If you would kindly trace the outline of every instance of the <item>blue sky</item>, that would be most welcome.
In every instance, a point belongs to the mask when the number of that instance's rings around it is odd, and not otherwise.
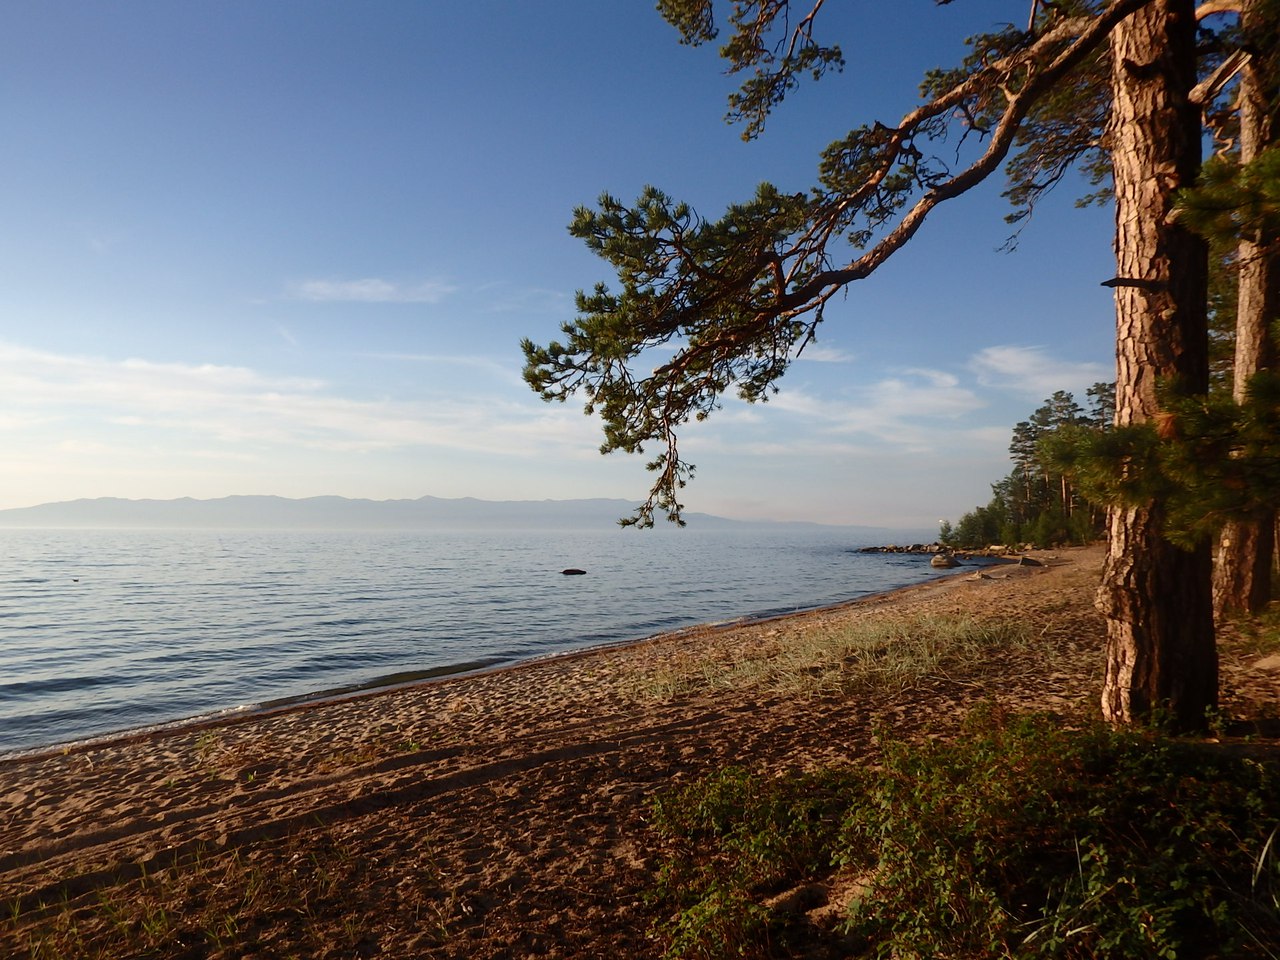
[[[646,0],[520,0],[117,2],[8,3],[0,14],[0,110],[6,130],[0,193],[0,450],[0,509],[81,497],[213,497],[234,494],[516,498],[641,497],[650,483],[640,457],[599,456],[600,428],[573,403],[545,405],[521,382],[520,336],[545,343],[573,313],[573,293],[611,275],[565,228],[573,209],[607,190],[629,200],[651,182],[712,217],[767,179],[792,192],[813,184],[818,149],[862,121],[893,121],[915,104],[922,70],[959,60],[963,36],[1027,17],[1027,0],[971,0],[938,8],[929,0],[830,5],[829,28],[849,59],[845,72],[794,94],[756,143],[722,121],[731,81],[711,48],[684,48]],[[1069,182],[1035,215],[1015,254],[1000,253],[1006,209],[994,183],[937,212],[905,251],[830,306],[816,345],[790,370],[775,401],[752,407],[730,399],[719,414],[686,430],[681,444],[699,471],[685,498],[688,509],[732,516],[929,527],[989,499],[989,484],[1006,473],[1009,430],[1057,388],[1077,392],[1113,376],[1111,269],[1111,211],[1073,209],[1077,185]]]

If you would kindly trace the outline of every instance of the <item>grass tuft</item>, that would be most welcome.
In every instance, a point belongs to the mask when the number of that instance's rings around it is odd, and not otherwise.
[[[647,699],[668,699],[700,691],[757,686],[792,694],[850,692],[871,687],[899,691],[929,676],[968,677],[995,675],[1008,666],[998,660],[997,653],[1029,649],[1035,641],[1022,624],[961,617],[928,616],[780,629],[771,633],[760,646],[721,660],[692,660],[676,663],[640,681],[635,694]]]

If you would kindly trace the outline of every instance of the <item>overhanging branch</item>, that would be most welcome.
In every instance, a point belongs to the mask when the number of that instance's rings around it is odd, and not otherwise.
[[[987,150],[971,166],[923,196],[888,235],[862,256],[842,268],[819,273],[806,284],[790,292],[779,306],[782,311],[821,297],[824,290],[866,278],[914,235],[930,212],[940,204],[964,193],[983,181],[1000,166],[1011,150],[1018,126],[1042,94],[1103,43],[1118,23],[1153,0],[1117,0],[1096,18],[1072,18],[1056,25],[1026,50],[980,71],[951,93],[906,115],[896,130],[900,133],[954,106],[977,87],[1015,69],[1032,66],[1040,56],[1070,35],[1076,39],[1042,69],[1031,73],[1020,91],[1009,101],[993,131]],[[837,204],[842,211],[865,190]]]

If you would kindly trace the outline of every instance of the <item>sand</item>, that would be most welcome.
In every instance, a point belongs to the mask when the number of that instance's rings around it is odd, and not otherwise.
[[[660,852],[645,820],[654,793],[731,762],[764,771],[871,761],[877,728],[903,736],[951,736],[965,712],[984,699],[1082,720],[1097,712],[1103,625],[1092,604],[1101,562],[1100,548],[1039,555],[1044,566],[984,568],[840,607],[749,624],[688,630],[628,645],[551,658],[493,672],[0,761],[0,902],[10,907],[0,926],[0,956],[30,956],[35,945],[76,955],[194,957],[649,957],[662,952],[649,931],[661,908],[646,900]],[[736,663],[776,656],[809,635],[859,623],[946,616],[1020,625],[1029,643],[992,664],[948,665],[886,690],[824,682],[804,691],[773,680],[726,683]],[[1223,656],[1224,705],[1229,713],[1253,719],[1280,715],[1280,660],[1240,651]]]

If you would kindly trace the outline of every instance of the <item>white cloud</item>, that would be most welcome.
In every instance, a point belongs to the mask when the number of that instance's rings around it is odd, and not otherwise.
[[[838,348],[814,344],[810,344],[798,355],[797,360],[824,363],[846,363],[851,362],[855,359],[854,355]]]
[[[917,377],[927,382],[930,387],[942,390],[951,390],[957,387],[959,383],[959,378],[948,372],[927,368],[908,367],[902,368],[898,371],[901,375]]]
[[[444,366],[451,369],[468,368],[485,374],[496,380],[526,389],[519,367],[508,360],[495,359],[495,357],[439,354],[405,353],[390,353],[374,352],[361,355],[373,359]]]
[[[382,397],[354,394],[322,379],[277,375],[246,366],[117,359],[34,350],[0,342],[0,389],[11,400],[0,420],[0,440],[10,455],[7,488],[0,483],[0,495],[16,505],[52,498],[91,495],[221,495],[226,492],[339,493],[383,496],[390,489],[497,497],[569,495],[564,477],[573,475],[576,495],[637,494],[647,486],[642,457],[599,457],[600,422],[582,415],[581,400],[544,405],[490,358],[427,353],[381,354],[387,362],[419,362],[461,367],[461,385],[428,377],[409,378],[415,393]],[[990,476],[997,476],[1009,428],[972,415],[985,401],[948,371],[911,367],[861,387],[787,386],[766,405],[750,405],[732,396],[706,424],[690,424],[681,433],[682,449],[716,481],[699,481],[698,498],[772,489],[782,464],[798,464],[804,490],[826,489],[830,478],[893,490],[903,482],[889,478],[960,461],[963,465],[990,457]],[[946,511],[931,500],[926,511],[941,517]]]
[[[292,296],[298,299],[315,302],[417,303],[437,303],[455,291],[455,287],[442,281],[435,280],[414,284],[399,284],[380,278],[365,278],[353,280],[330,280],[318,279],[304,281],[296,286]]]
[[[715,415],[716,431],[714,438],[695,429],[686,430],[687,439],[722,451],[761,456],[782,455],[810,456],[831,462],[890,451],[917,454],[971,447],[971,431],[980,425],[968,423],[968,418],[987,407],[987,403],[946,371],[917,368],[901,370],[891,377],[835,394],[806,388],[785,386],[764,405],[749,407],[739,401],[726,401],[724,414],[746,409],[758,412],[751,420]]]
[[[981,385],[1001,389],[1015,390],[1039,398],[1047,397],[1057,390],[1079,391],[1097,382],[1114,379],[1114,372],[1102,363],[1065,361],[1050,356],[1043,347],[999,345],[983,349],[972,357],[969,364]]]
[[[863,433],[889,443],[914,444],[925,424],[940,421],[953,421],[983,408],[986,404],[970,390],[960,385],[957,377],[942,371],[916,368],[902,370],[898,374],[857,389],[840,399],[814,395],[801,390],[784,389],[771,400],[771,406],[806,418],[841,433]]]
[[[776,395],[770,395],[766,409],[775,410],[817,421],[829,421],[836,415],[835,410],[827,399],[817,396],[801,388],[791,389],[782,387]]]
[[[121,442],[162,444],[177,456],[223,443],[243,451],[274,447],[336,451],[364,451],[433,447],[508,455],[533,455],[595,453],[597,426],[575,405],[546,406],[529,395],[528,402],[505,400],[490,393],[433,399],[371,400],[339,396],[322,380],[272,376],[242,367],[64,356],[0,343],[0,390],[15,399],[0,426],[14,444],[25,434],[33,445],[47,447],[50,436],[69,443],[99,442],[107,431]]]

